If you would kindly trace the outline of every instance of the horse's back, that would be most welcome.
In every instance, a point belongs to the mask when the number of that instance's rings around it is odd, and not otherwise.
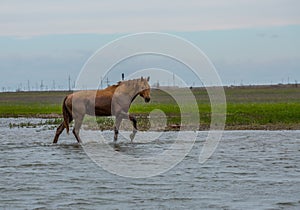
[[[66,102],[67,102],[69,107],[73,110],[73,112],[81,114],[86,114],[94,116],[94,115],[99,116],[111,116],[111,102],[113,93],[111,91],[99,90],[87,90],[85,91],[81,91],[75,92],[69,95]]]

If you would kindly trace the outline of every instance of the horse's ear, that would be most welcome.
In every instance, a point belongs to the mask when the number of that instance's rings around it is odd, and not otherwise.
[[[147,81],[148,83],[150,79],[150,75],[149,77],[148,75]]]
[[[143,81],[143,77],[141,75],[141,81]]]

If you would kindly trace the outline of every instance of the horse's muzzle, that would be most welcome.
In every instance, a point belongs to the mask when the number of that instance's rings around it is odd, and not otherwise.
[[[148,103],[150,101],[150,97],[146,97],[148,98],[145,98],[145,102]]]

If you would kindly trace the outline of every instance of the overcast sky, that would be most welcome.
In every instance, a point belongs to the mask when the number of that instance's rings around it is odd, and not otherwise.
[[[214,0],[207,1],[195,0],[175,0],[171,1],[155,0],[150,1],[130,0],[119,1],[115,0],[43,0],[0,0],[0,87],[15,89],[18,85],[27,86],[27,80],[31,82],[30,86],[40,86],[41,80],[50,88],[55,85],[66,86],[68,74],[74,81],[86,60],[99,48],[118,37],[132,33],[149,31],[158,32],[165,32],[177,35],[191,41],[207,54],[216,67],[224,84],[252,84],[290,82],[300,81],[300,2],[296,0]]]

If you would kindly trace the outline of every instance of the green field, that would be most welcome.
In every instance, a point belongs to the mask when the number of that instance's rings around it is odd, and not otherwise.
[[[224,87],[227,100],[226,129],[300,129],[300,87],[293,85],[276,85],[272,86],[254,86],[232,87]],[[0,93],[0,117],[32,117],[55,118],[61,117],[61,105],[63,98],[70,92],[15,92],[13,93]],[[167,117],[168,130],[174,128],[178,129],[181,119],[181,115],[179,107],[171,96],[165,92],[154,89],[151,93],[151,102],[147,105],[138,97],[131,106],[130,112],[137,116],[140,128],[147,128],[149,125],[147,116],[152,110],[157,109],[162,110]],[[208,129],[210,124],[211,108],[208,95],[205,88],[193,88],[192,91],[196,99],[200,116],[200,124],[199,126],[201,130]],[[105,126],[100,129],[110,129],[113,123],[111,119],[98,118],[98,121]],[[182,93],[181,89],[172,89],[171,92],[180,96]]]

